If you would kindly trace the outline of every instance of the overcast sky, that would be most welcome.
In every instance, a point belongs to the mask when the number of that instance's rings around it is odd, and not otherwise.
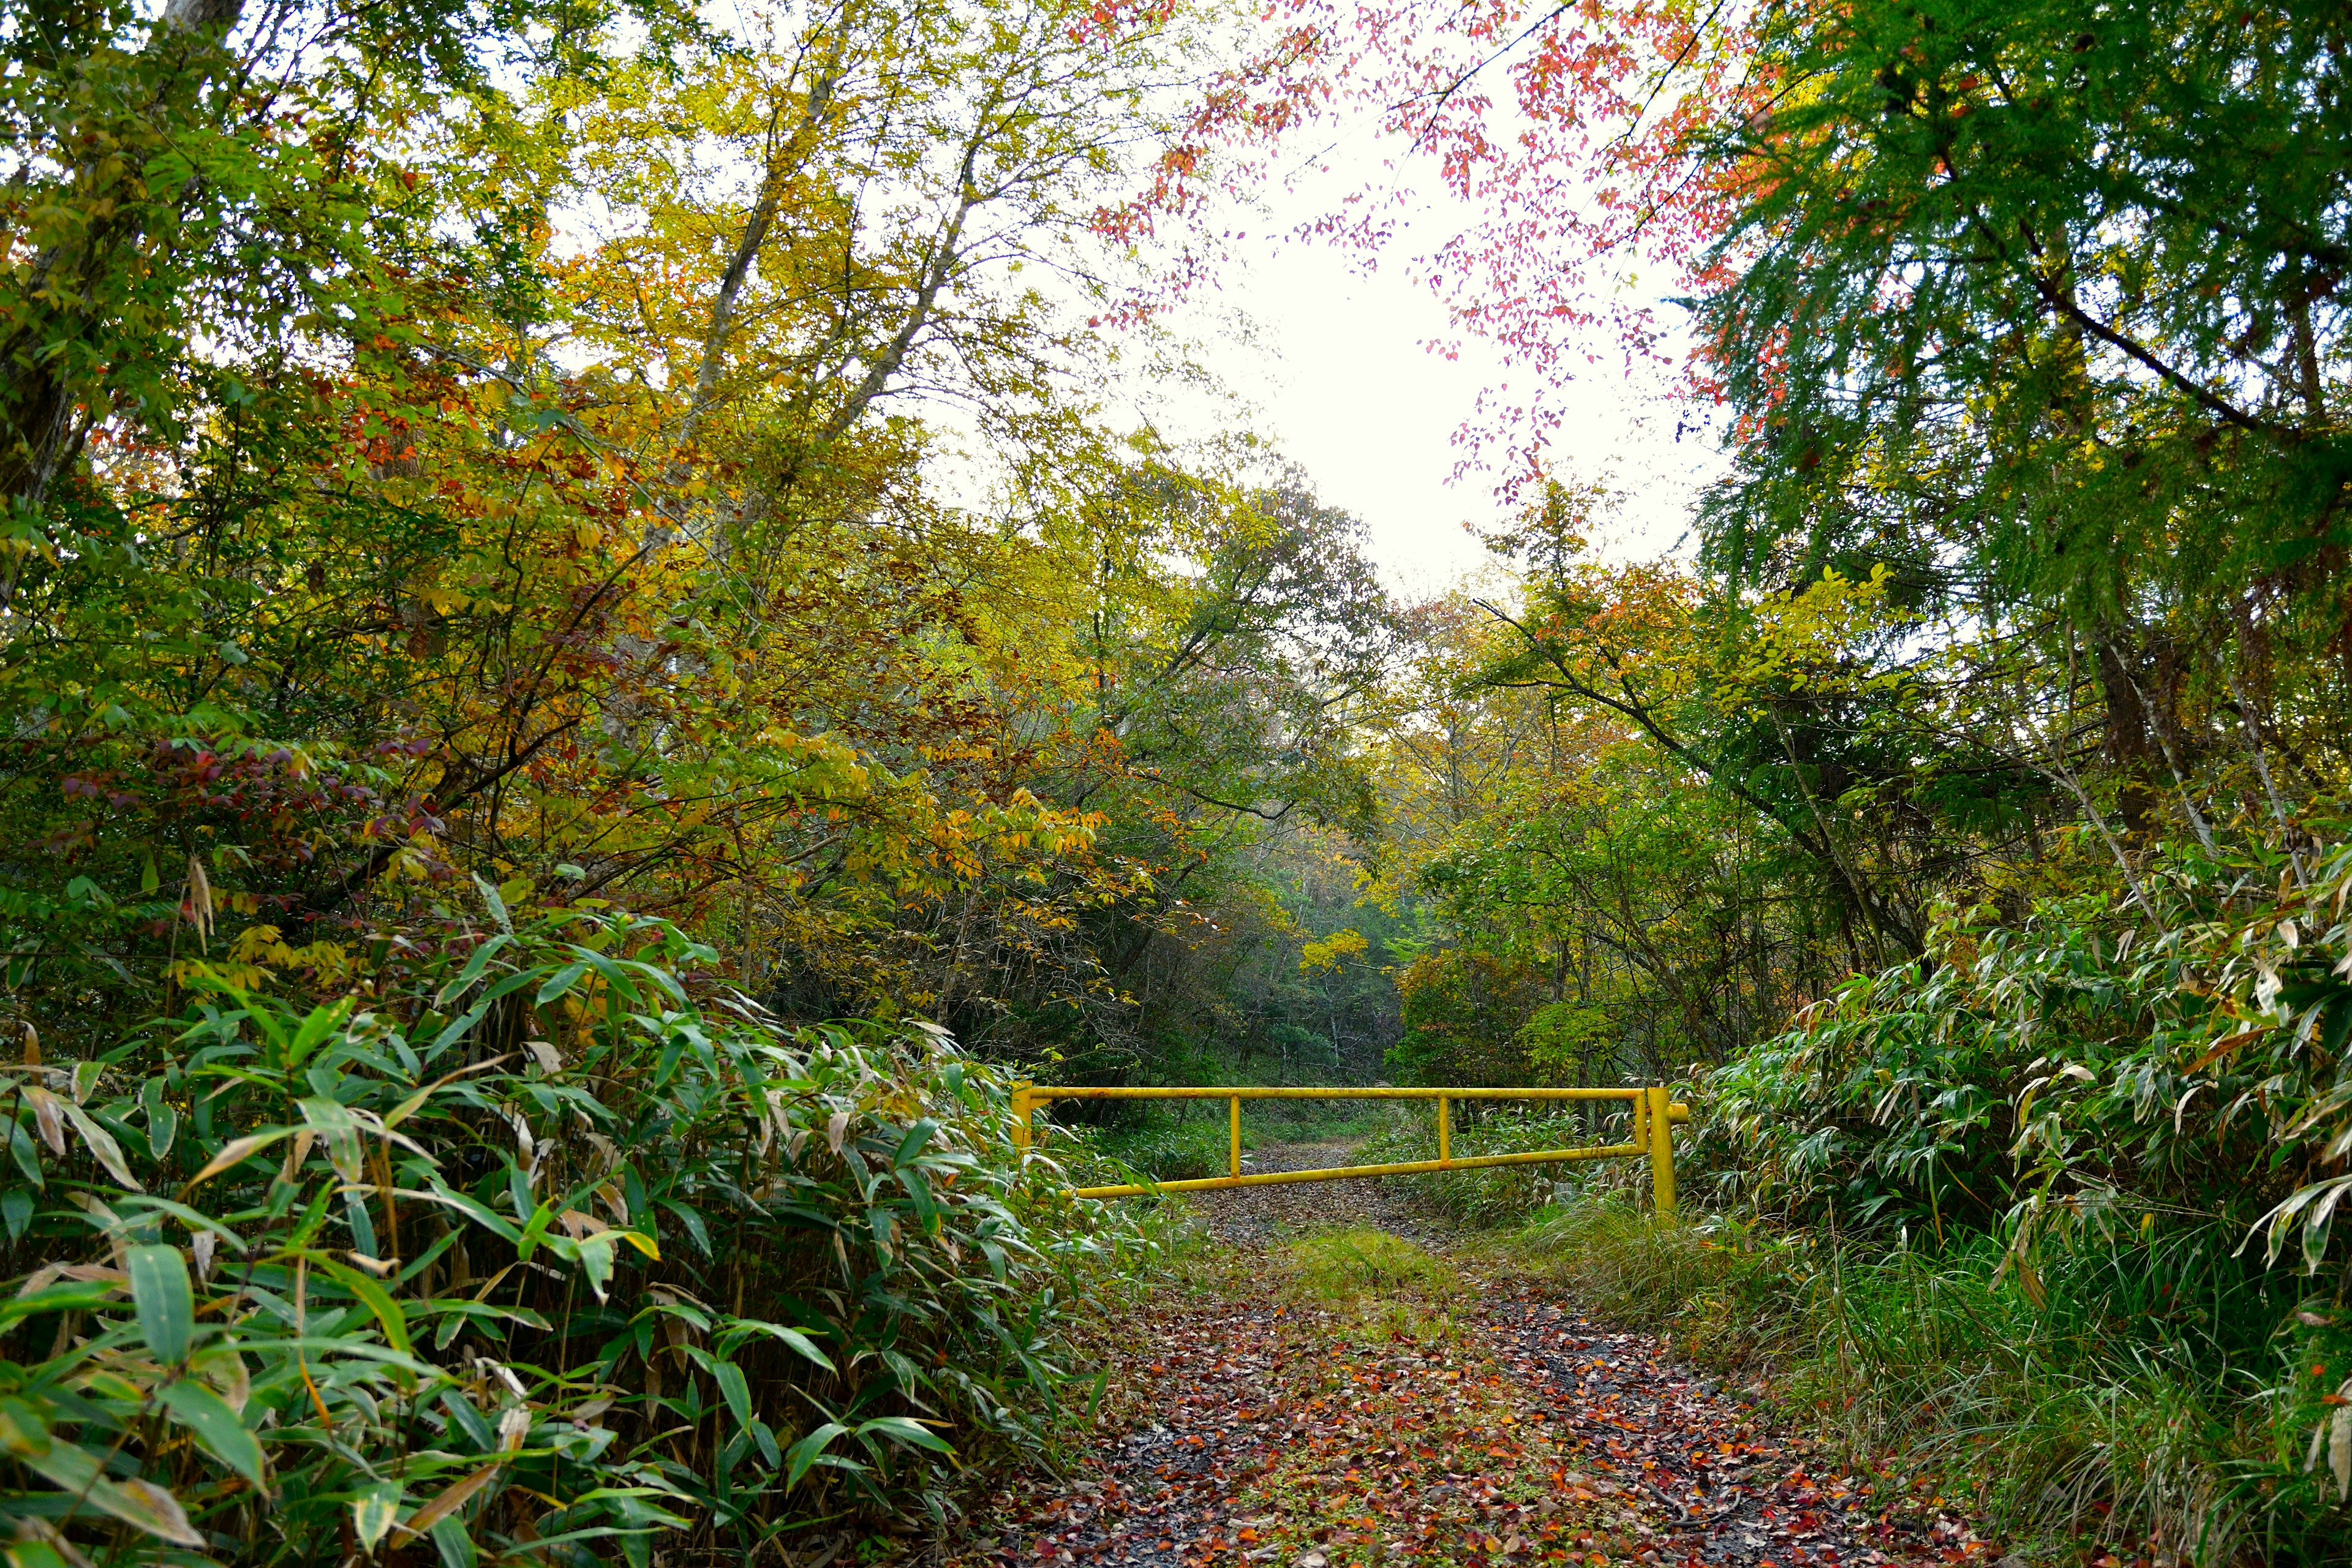
[[[1450,482],[1460,454],[1454,438],[1485,387],[1509,383],[1511,372],[1475,338],[1452,361],[1424,347],[1452,338],[1442,302],[1414,277],[1410,255],[1439,245],[1470,216],[1444,192],[1414,194],[1415,214],[1403,243],[1368,277],[1351,257],[1311,242],[1269,241],[1210,299],[1177,324],[1200,342],[1202,358],[1253,411],[1255,426],[1309,474],[1320,497],[1366,521],[1374,555],[1396,590],[1414,595],[1441,590],[1486,563],[1486,552],[1462,524],[1490,525],[1505,517],[1486,475]],[[1711,436],[1690,431],[1675,441],[1675,415],[1619,373],[1611,352],[1570,390],[1575,418],[1554,442],[1555,468],[1567,478],[1609,480],[1626,496],[1622,527],[1596,542],[1613,558],[1652,558],[1677,547],[1697,488],[1719,468]],[[1329,175],[1276,192],[1255,228],[1279,233],[1315,216],[1341,180],[1389,178],[1368,140],[1341,145]],[[1220,417],[1206,401],[1189,405],[1177,399],[1173,419],[1180,425]],[[1234,334],[1219,310],[1246,311],[1255,341]]]

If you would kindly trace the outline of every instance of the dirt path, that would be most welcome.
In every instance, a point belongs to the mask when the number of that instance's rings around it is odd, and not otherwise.
[[[1240,1188],[1199,1195],[1196,1202],[1203,1226],[1222,1240],[1264,1250],[1298,1236],[1349,1225],[1369,1225],[1403,1237],[1433,1251],[1444,1249],[1450,1237],[1443,1222],[1416,1208],[1379,1181],[1353,1180]],[[1352,1163],[1354,1146],[1345,1142],[1276,1144],[1244,1157],[1244,1172],[1252,1173],[1341,1167]]]
[[[1656,1339],[1607,1331],[1545,1289],[1450,1243],[1449,1232],[1371,1181],[1260,1187],[1203,1195],[1201,1221],[1216,1239],[1202,1275],[1160,1295],[1113,1360],[1099,1441],[1066,1478],[1003,1492],[979,1512],[960,1563],[1094,1563],[1171,1568],[1247,1563],[1317,1568],[1392,1563],[1708,1563],[1738,1568],[1970,1562],[1990,1550],[1927,1503],[1892,1507],[1862,1479],[1811,1472],[1806,1446],[1773,1433],[1744,1401],[1674,1363]],[[1345,1163],[1344,1145],[1292,1145],[1261,1152],[1253,1169],[1297,1169]]]

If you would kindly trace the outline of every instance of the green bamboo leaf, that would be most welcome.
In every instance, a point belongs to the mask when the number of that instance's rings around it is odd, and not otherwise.
[[[939,1129],[940,1123],[935,1118],[925,1117],[914,1123],[905,1134],[893,1157],[894,1166],[903,1167],[915,1159]]]
[[[600,1303],[608,1300],[608,1289],[614,1268],[615,1243],[619,1233],[608,1232],[583,1238],[577,1245],[576,1257],[589,1279],[593,1290]]]
[[[133,1191],[142,1191],[141,1184],[131,1175],[117,1141],[79,1106],[70,1101],[62,1101],[58,1106],[100,1163],[119,1184]]]
[[[193,1331],[194,1317],[193,1291],[184,1258],[178,1248],[169,1246],[152,1245],[130,1247],[127,1256],[127,1273],[140,1326],[151,1353],[163,1364],[175,1366],[186,1361]]]
[[[394,1522],[402,1495],[401,1483],[387,1480],[376,1483],[363,1489],[352,1504],[354,1533],[363,1549],[372,1553]]]
[[[10,1542],[1,1549],[9,1568],[78,1568],[77,1564],[69,1564],[58,1552],[57,1548],[47,1542],[36,1539],[25,1539]]]
[[[762,1321],[744,1321],[739,1328],[767,1334],[781,1341],[804,1358],[829,1373],[837,1372],[835,1365],[807,1334],[801,1331],[783,1325]]]
[[[677,978],[663,967],[638,960],[621,960],[620,965],[643,976],[656,987],[679,1004],[688,1002],[688,994]]]
[[[188,1183],[189,1189],[198,1185],[222,1172],[231,1168],[290,1134],[294,1130],[288,1127],[277,1127],[236,1138],[225,1144]]]
[[[289,1068],[298,1068],[312,1050],[340,1027],[353,1007],[353,998],[343,997],[313,1009],[305,1019],[287,1049],[286,1066]]]
[[[437,1181],[432,1189],[395,1189],[395,1196],[440,1204],[462,1213],[479,1226],[510,1243],[520,1242],[521,1233],[512,1223],[470,1196],[446,1187]]]
[[[258,1489],[263,1486],[263,1452],[257,1436],[243,1425],[236,1413],[211,1389],[194,1381],[182,1380],[164,1385],[156,1397],[175,1421],[187,1427],[202,1446]]]
[[[701,1215],[695,1209],[677,1200],[663,1197],[660,1201],[662,1206],[670,1210],[684,1225],[698,1248],[707,1258],[713,1256],[709,1237]]]
[[[643,997],[624,967],[618,961],[574,945],[572,951],[581,956],[581,961],[605,981],[614,994],[633,1005],[643,1006]]]
[[[511,977],[499,987],[494,987],[492,993],[479,999],[463,1014],[449,1022],[425,1048],[424,1054],[425,1060],[435,1059],[444,1049],[467,1036],[487,1016],[501,990],[524,977]]]
[[[519,1260],[527,1262],[538,1246],[551,1243],[548,1232],[555,1212],[550,1201],[543,1200],[537,1205],[517,1237],[517,1253]]]
[[[444,1005],[465,993],[477,981],[497,953],[515,942],[513,935],[502,933],[488,940],[476,948],[459,975],[436,994],[436,1005]]]
[[[535,997],[535,1005],[542,1005],[568,993],[588,971],[589,965],[584,963],[573,963],[560,969],[541,984]]]
[[[42,1453],[24,1458],[26,1467],[91,1507],[175,1544],[201,1549],[206,1542],[193,1528],[182,1506],[170,1491],[143,1480],[115,1481],[104,1476],[100,1459],[79,1447],[58,1441]]]
[[[147,1139],[152,1157],[159,1163],[166,1158],[175,1140],[178,1113],[164,1097],[164,1086],[161,1079],[149,1079],[142,1088],[142,1098],[146,1115]]]
[[[0,1452],[19,1459],[28,1459],[47,1452],[52,1443],[49,1418],[47,1411],[23,1399],[12,1396],[0,1398]]]
[[[12,1157],[26,1182],[37,1189],[45,1189],[46,1184],[40,1163],[38,1150],[31,1133],[21,1123],[11,1121],[7,1128]]]
[[[318,1267],[348,1289],[369,1310],[383,1329],[388,1345],[404,1355],[415,1353],[403,1309],[379,1282],[358,1270],[322,1257],[314,1259]]]
[[[914,1207],[919,1227],[927,1234],[937,1235],[941,1226],[939,1206],[925,1173],[919,1168],[901,1167],[895,1173],[908,1193]]]
[[[839,1423],[826,1422],[794,1444],[787,1454],[786,1487],[795,1485],[816,1462],[832,1441],[848,1432],[848,1428]]]
[[[749,1422],[749,1427],[766,1461],[771,1468],[779,1468],[783,1460],[772,1428],[764,1422],[755,1417]]]
[[[312,1096],[302,1099],[297,1103],[306,1123],[319,1132],[327,1151],[331,1166],[345,1183],[358,1183],[365,1177],[361,1126],[345,1105],[328,1096]]]
[[[512,933],[512,921],[509,910],[498,888],[476,872],[474,879],[486,905],[502,933]]]
[[[859,1426],[856,1433],[862,1441],[874,1435],[887,1437],[896,1441],[944,1454],[950,1454],[954,1451],[943,1439],[912,1418],[901,1415],[887,1415],[867,1420]]]
[[[128,1196],[121,1201],[120,1207],[130,1212],[158,1212],[169,1215],[178,1220],[192,1231],[207,1230],[226,1241],[242,1254],[248,1247],[240,1235],[221,1222],[189,1206],[170,1199],[142,1194]]]
[[[60,1284],[0,1301],[0,1331],[25,1318],[58,1312],[90,1310],[107,1305],[118,1287],[100,1282]]]
[[[731,1361],[714,1362],[711,1368],[718,1387],[740,1426],[747,1427],[754,1418],[747,1379],[740,1367]]]
[[[436,1522],[427,1532],[433,1540],[443,1568],[477,1568],[479,1561],[478,1550],[461,1516],[445,1516]]]

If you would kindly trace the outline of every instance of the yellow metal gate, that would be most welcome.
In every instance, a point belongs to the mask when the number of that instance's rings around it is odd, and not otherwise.
[[[1016,1142],[1024,1150],[1034,1142],[1034,1114],[1038,1104],[1055,1100],[1228,1100],[1231,1173],[1227,1176],[1075,1189],[1075,1196],[1107,1198],[1165,1192],[1204,1191],[1255,1185],[1486,1168],[1508,1165],[1648,1156],[1658,1213],[1670,1214],[1675,1205],[1671,1126],[1688,1120],[1688,1107],[1672,1100],[1666,1088],[1577,1089],[1469,1088],[1427,1089],[1220,1088],[1213,1087],[1129,1088],[1023,1085],[1015,1089]],[[1437,1160],[1246,1174],[1242,1172],[1241,1105],[1245,1099],[1417,1100],[1436,1101]],[[1450,1103],[1466,1100],[1513,1100],[1627,1102],[1633,1113],[1630,1142],[1470,1157],[1451,1158]]]

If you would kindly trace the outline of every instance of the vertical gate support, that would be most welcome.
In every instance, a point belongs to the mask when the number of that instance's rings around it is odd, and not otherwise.
[[[1241,1097],[1235,1096],[1229,1100],[1229,1134],[1231,1175],[1238,1177],[1242,1173]]]
[[[1670,1090],[1662,1085],[1646,1088],[1643,1098],[1643,1119],[1654,1179],[1654,1211],[1661,1217],[1672,1216],[1675,1207],[1675,1188],[1672,1145],[1672,1118]]]

